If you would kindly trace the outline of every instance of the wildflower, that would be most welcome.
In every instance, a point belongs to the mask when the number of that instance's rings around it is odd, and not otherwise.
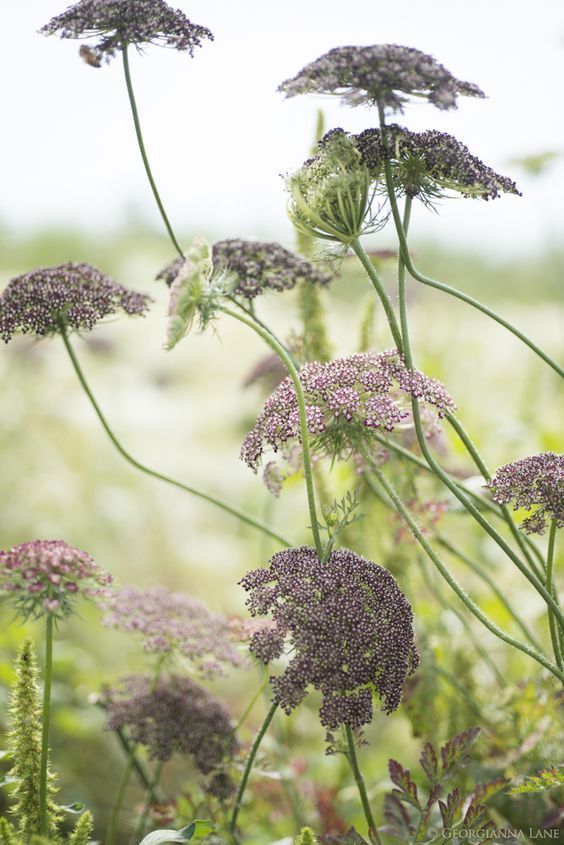
[[[201,601],[183,593],[172,592],[162,586],[143,589],[131,586],[119,589],[103,600],[102,607],[107,611],[102,621],[105,626],[127,632],[135,632],[142,636],[144,650],[149,653],[163,655],[179,654],[195,663],[199,671],[207,676],[224,674],[222,663],[240,667],[244,661],[229,641],[229,620],[218,614],[212,614]]]
[[[176,753],[191,755],[197,767],[203,774],[207,774],[220,765],[225,756],[233,753],[237,744],[228,710],[222,702],[188,677],[176,675],[163,676],[155,683],[151,676],[132,675],[122,678],[117,687],[105,689],[104,695],[107,718],[106,729],[113,730],[127,728],[133,742],[143,744],[147,749],[150,757],[162,761],[167,761]]]
[[[455,108],[457,95],[484,97],[484,93],[474,84],[457,79],[431,56],[416,49],[398,45],[374,45],[370,46],[348,46],[335,48],[304,67],[296,76],[283,82],[278,88],[289,97],[304,93],[335,94],[341,96],[349,105],[374,104],[379,103],[395,111],[402,111],[410,96],[423,97],[440,109]]]
[[[379,353],[360,353],[326,363],[314,362],[305,364],[299,372],[305,400],[308,431],[312,437],[312,450],[320,456],[339,457],[348,451],[353,454],[359,451],[359,445],[371,449],[371,431],[390,432],[412,419],[408,407],[412,396],[422,401],[423,407],[432,406],[439,418],[456,407],[442,384],[418,371],[407,369],[398,351]],[[240,456],[256,473],[267,447],[295,459],[289,447],[300,439],[300,431],[298,405],[293,383],[288,376],[269,397],[254,427],[244,439]],[[274,478],[271,483],[276,486]]]
[[[106,572],[86,553],[60,540],[37,540],[15,546],[7,551],[0,551],[0,589],[5,591],[13,600],[18,611],[24,616],[38,617],[47,613],[64,617],[72,612],[75,599],[80,595],[87,597],[107,596],[112,577]]]
[[[90,50],[89,63],[98,66],[102,56],[108,60],[130,43],[139,47],[144,44],[153,44],[171,48],[188,53],[192,56],[195,48],[201,46],[203,40],[213,40],[213,35],[207,28],[193,23],[178,9],[174,9],[162,0],[81,0],[53,18],[39,30],[45,35],[58,34],[62,38],[99,38],[97,42]],[[83,50],[80,54],[85,57]]]
[[[315,548],[301,547],[275,553],[268,567],[252,570],[240,582],[249,595],[247,605],[252,615],[271,615],[276,627],[257,631],[251,641],[250,650],[265,664],[282,655],[286,646],[291,659],[281,675],[270,678],[275,700],[289,714],[304,698],[310,685],[322,693],[320,720],[329,730],[345,724],[357,729],[372,720],[372,692],[378,693],[383,711],[390,713],[400,705],[403,682],[419,663],[413,636],[411,607],[391,574],[385,569],[347,549],[334,550],[325,564],[320,564]]]
[[[131,315],[143,315],[149,306],[150,297],[124,287],[89,264],[70,262],[52,267],[38,269],[12,279],[0,295],[0,335],[6,343],[18,332],[42,336],[51,335],[61,331],[63,327],[75,330],[91,330],[97,322],[108,316],[121,312]]]
[[[186,256],[177,258],[163,269],[157,276],[157,280],[163,279],[170,286],[170,297],[168,311],[168,323],[165,350],[170,351],[190,330],[197,314],[199,318],[201,331],[205,329],[214,316],[218,306],[222,291],[210,284],[213,269],[209,244],[202,238],[196,238],[188,250]]]
[[[564,527],[564,455],[557,455],[553,451],[524,458],[501,467],[486,485],[492,492],[492,499],[499,504],[506,504],[512,502],[515,510],[522,508],[533,512],[522,521],[521,526],[527,533],[544,534],[547,522],[553,520],[558,528]]]
[[[351,137],[371,175],[371,179],[376,182],[383,179],[384,162],[387,157],[391,160],[394,186],[399,193],[424,199],[440,196],[444,190],[456,191],[466,197],[478,197],[486,200],[498,198],[501,192],[521,195],[513,181],[497,173],[469,152],[468,148],[451,135],[433,129],[418,133],[394,124],[387,128],[387,150],[383,144],[380,129],[368,129]]]

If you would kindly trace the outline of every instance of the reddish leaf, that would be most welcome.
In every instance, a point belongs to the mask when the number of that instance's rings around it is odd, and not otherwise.
[[[422,751],[420,759],[420,764],[432,784],[436,783],[438,779],[438,765],[437,756],[434,748],[430,743],[426,743]]]
[[[399,788],[392,793],[402,800],[420,809],[421,805],[418,797],[416,784],[411,779],[409,770],[404,768],[396,761],[391,758],[388,762],[389,772],[392,782]]]
[[[442,777],[450,777],[454,775],[458,768],[466,764],[469,759],[469,753],[480,732],[480,727],[474,727],[456,736],[445,744],[441,749],[441,754],[443,770]]]
[[[447,795],[446,803],[442,801],[439,801],[439,807],[444,827],[449,828],[453,827],[455,822],[459,819],[464,800],[459,789],[455,788],[452,792]]]

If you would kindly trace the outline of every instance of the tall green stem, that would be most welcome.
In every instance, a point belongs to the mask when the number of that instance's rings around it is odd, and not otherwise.
[[[553,576],[554,556],[556,532],[556,520],[552,520],[549,534],[546,569],[546,583],[547,589],[552,595],[556,597]],[[551,611],[549,609],[549,622],[551,638],[555,658],[560,669],[564,669],[564,661],[561,649],[561,638],[557,623]]]
[[[373,285],[385,311],[389,326],[397,349],[401,352],[403,351],[402,337],[391,302],[384,288],[381,280],[375,267],[364,250],[358,238],[355,238],[350,245],[362,264],[369,278]]]
[[[134,845],[140,842],[145,833],[150,810],[153,799],[154,792],[158,787],[161,778],[164,765],[164,761],[160,760],[156,766],[154,775],[151,781],[151,788],[146,791],[145,798],[141,815],[133,837],[133,841]]]
[[[175,248],[181,257],[185,256],[179,244],[166,213],[153,176],[146,151],[137,107],[132,84],[129,62],[127,43],[122,43],[122,51],[123,65],[126,84],[137,140],[146,173],[156,202],[160,213],[168,234]]]
[[[364,779],[359,767],[354,742],[354,737],[350,725],[346,725],[345,730],[348,748],[348,753],[347,755],[353,774],[360,796],[364,813],[368,826],[371,840],[380,845],[381,841],[377,831],[376,825],[369,802]]]
[[[426,285],[440,290],[465,302],[497,322],[517,337],[542,359],[563,378],[564,376],[564,369],[522,332],[491,309],[472,297],[453,287],[426,276],[417,270],[412,261],[410,254],[406,235],[397,203],[393,186],[393,180],[390,162],[386,157],[384,164],[388,196],[404,262],[408,271],[413,278]],[[379,102],[378,107],[383,144],[386,144],[387,135],[384,111],[384,107]]]
[[[50,712],[53,654],[53,615],[48,611],[45,621],[44,681],[43,698],[40,774],[39,808],[40,812],[40,835],[47,837],[48,833],[48,779]]]
[[[106,433],[117,450],[127,462],[140,471],[146,474],[202,499],[212,504],[247,524],[275,539],[284,546],[289,547],[293,544],[288,540],[260,520],[216,497],[193,486],[182,483],[157,471],[150,469],[138,461],[124,448],[111,428],[100,408],[86,379],[74,350],[71,345],[65,328],[61,325],[61,335],[67,351],[79,381]]]
[[[105,839],[105,845],[113,845],[114,838],[118,822],[119,816],[128,786],[133,766],[135,747],[133,747],[128,758],[121,777],[112,809]]]
[[[234,838],[236,837],[237,821],[243,798],[249,777],[252,769],[253,763],[263,738],[279,705],[275,702],[271,706],[256,736],[247,759],[243,775],[235,801],[229,827],[230,832]]]
[[[297,368],[288,352],[282,344],[274,335],[261,324],[254,321],[251,317],[224,307],[220,309],[226,314],[240,321],[254,330],[281,359],[286,367],[294,385],[299,413],[304,475],[306,486],[309,512],[311,521],[311,528],[315,546],[319,559],[323,560],[324,550],[319,529],[316,507],[308,429],[304,395]]]

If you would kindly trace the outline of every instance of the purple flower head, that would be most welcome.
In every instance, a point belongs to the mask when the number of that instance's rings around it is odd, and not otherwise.
[[[178,9],[174,9],[162,0],[80,0],[59,15],[53,18],[39,31],[47,35],[56,34],[66,39],[98,38],[97,44],[87,48],[88,53],[81,49],[81,56],[91,65],[99,67],[103,56],[108,60],[127,44],[137,45],[153,44],[188,52],[191,57],[195,48],[201,46],[203,39],[213,40],[213,35],[207,28],[193,23]]]
[[[133,587],[122,587],[101,603],[106,613],[102,621],[105,626],[127,632],[133,632],[141,635],[145,652],[156,654],[176,654],[186,658],[195,664],[199,672],[208,677],[224,674],[224,665],[241,666],[244,661],[230,641],[228,619],[218,614],[212,614],[201,601],[186,594],[170,591],[163,587],[155,587],[144,589]]]
[[[534,512],[523,520],[521,527],[528,533],[544,534],[547,522],[554,521],[558,528],[564,527],[564,455],[557,455],[553,451],[524,458],[501,467],[486,485],[492,492],[492,498],[499,504],[513,503],[514,510],[521,508]]]
[[[419,660],[412,629],[413,615],[409,603],[391,574],[385,569],[347,549],[333,551],[326,563],[321,564],[314,548],[303,547],[283,551],[273,555],[268,568],[253,569],[240,582],[249,595],[247,605],[252,615],[270,615],[276,626],[256,631],[251,641],[250,650],[265,663],[281,656],[287,648],[290,660],[283,673],[271,679],[275,699],[288,714],[302,702],[310,685],[322,693],[320,713],[321,724],[332,730],[342,724],[357,728],[372,720],[372,693],[377,693],[384,711],[389,713],[399,707],[404,680],[416,667]]]
[[[192,756],[197,767],[204,774],[208,774],[221,765],[224,758],[234,753],[237,743],[229,712],[225,704],[187,676],[171,675],[162,677],[156,682],[148,675],[130,675],[121,679],[116,687],[105,689],[103,699],[107,715],[106,730],[127,729],[132,741],[146,747],[150,758],[167,762],[175,752]]]
[[[432,406],[439,418],[456,407],[442,384],[418,371],[407,368],[396,350],[382,353],[360,353],[326,363],[314,362],[303,365],[299,373],[305,399],[308,430],[312,438],[312,447],[315,455],[335,457],[357,452],[362,445],[371,450],[372,431],[389,432],[411,420],[410,400],[413,396],[424,403],[423,407]],[[298,405],[293,382],[288,376],[269,397],[254,427],[244,439],[240,457],[256,472],[268,447],[277,452],[281,450],[284,460],[291,463],[290,470],[295,464],[295,454],[290,447],[300,442]],[[273,488],[278,487],[272,467],[269,463],[267,482]]]
[[[425,98],[439,109],[456,108],[457,95],[484,97],[484,93],[474,84],[457,79],[431,56],[413,48],[389,45],[349,46],[334,48],[306,66],[294,77],[282,83],[278,89],[290,97],[303,93],[333,94],[340,95],[349,105],[374,104],[379,103],[395,111],[401,111],[411,95]]]
[[[497,173],[469,152],[468,148],[451,135],[433,129],[418,133],[394,124],[387,128],[387,150],[383,147],[380,129],[368,129],[351,137],[360,153],[373,181],[378,182],[384,180],[384,161],[388,158],[391,163],[394,184],[397,192],[427,200],[439,196],[445,191],[455,191],[466,197],[478,197],[486,200],[498,198],[501,192],[521,195],[513,181]]]
[[[70,262],[52,267],[38,269],[12,279],[0,295],[0,335],[5,342],[9,342],[16,333],[33,334],[40,336],[51,335],[61,331],[62,326],[74,330],[91,330],[97,322],[108,316],[122,312],[128,315],[143,315],[149,307],[150,297],[124,287],[89,264]]]
[[[49,613],[59,617],[72,613],[75,598],[79,595],[90,598],[109,595],[108,585],[113,581],[111,575],[98,566],[88,554],[60,540],[38,540],[15,546],[7,551],[0,551],[0,589],[8,593],[19,613],[26,617],[37,617]]]

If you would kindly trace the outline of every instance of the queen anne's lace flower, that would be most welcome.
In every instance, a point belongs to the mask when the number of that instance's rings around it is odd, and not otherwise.
[[[110,730],[127,729],[133,742],[145,746],[151,758],[166,762],[175,753],[191,755],[197,767],[205,775],[220,766],[223,760],[235,750],[237,743],[229,712],[223,702],[188,677],[177,675],[163,676],[156,682],[148,675],[131,675],[123,678],[116,687],[104,689],[103,702],[107,715],[106,729]]]
[[[326,563],[320,563],[315,548],[302,547],[283,551],[274,555],[268,568],[253,569],[240,582],[249,594],[247,604],[252,615],[271,615],[275,626],[258,630],[252,637],[250,648],[257,658],[267,663],[281,656],[287,648],[291,660],[283,673],[271,679],[275,699],[288,714],[302,702],[310,685],[321,692],[323,697],[320,712],[321,723],[332,730],[342,724],[357,728],[372,721],[372,692],[380,697],[382,709],[389,713],[399,707],[404,680],[419,663],[413,636],[411,607],[391,574],[385,569],[347,549],[332,552]]]
[[[122,312],[128,315],[144,315],[152,298],[121,285],[89,264],[71,262],[50,267],[38,269],[12,279],[0,295],[0,335],[6,343],[18,332],[43,336],[60,332],[62,327],[74,330],[91,330],[97,322],[108,316]]]
[[[499,504],[513,503],[515,511],[521,508],[534,512],[523,520],[522,526],[527,533],[544,533],[547,523],[553,520],[558,528],[564,527],[564,455],[548,452],[524,458],[501,467],[486,485],[492,492],[492,498]]]
[[[367,46],[349,46],[334,48],[306,66],[294,77],[282,83],[278,89],[289,97],[307,93],[330,94],[340,95],[351,105],[380,103],[394,111],[401,111],[411,95],[423,97],[440,109],[455,108],[457,95],[484,97],[484,93],[475,84],[457,79],[431,56],[413,48],[388,44]]]
[[[46,35],[57,34],[62,38],[72,39],[97,37],[99,41],[86,52],[81,49],[81,54],[90,65],[99,66],[101,57],[110,58],[127,44],[139,46],[146,44],[155,44],[186,52],[192,56],[195,48],[201,46],[203,40],[213,40],[213,34],[205,27],[192,23],[181,10],[172,8],[163,0],[81,0],[51,20],[39,30]]]
[[[20,613],[25,616],[38,616],[48,613],[59,616],[71,613],[74,600],[80,595],[87,597],[109,596],[108,586],[113,578],[94,562],[90,555],[60,540],[37,540],[15,546],[7,551],[0,551],[0,588],[10,596]]]

